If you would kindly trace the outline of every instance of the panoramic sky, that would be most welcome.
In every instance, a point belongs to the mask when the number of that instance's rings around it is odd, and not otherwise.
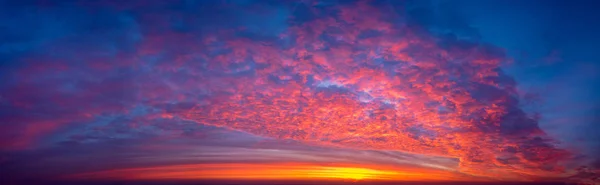
[[[185,0],[81,1],[0,1],[0,178],[17,181],[30,179],[55,180],[178,180],[243,179],[451,181],[568,181],[592,184],[600,178],[600,121],[598,116],[600,85],[600,30],[598,4],[593,1],[524,0],[407,0],[359,1],[309,0],[287,1],[236,0],[202,1]]]

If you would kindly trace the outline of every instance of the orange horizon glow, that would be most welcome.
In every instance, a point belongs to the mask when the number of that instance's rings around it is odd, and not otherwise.
[[[224,164],[203,164],[173,165],[153,167],[121,169],[103,171],[70,175],[65,177],[65,179],[100,179],[123,180],[221,180],[225,179],[230,180],[354,180],[352,181],[365,180],[400,181],[443,181],[482,180],[466,176],[462,174],[441,170],[410,167],[405,168],[374,165],[359,165],[341,164],[321,165],[317,164],[295,163],[255,164],[231,163]]]

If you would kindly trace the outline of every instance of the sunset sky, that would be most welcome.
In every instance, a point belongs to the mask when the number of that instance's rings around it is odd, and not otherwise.
[[[160,0],[98,1],[0,0],[0,178],[14,184],[28,180],[92,181],[219,180],[425,181],[522,182],[554,181],[588,183],[600,182],[600,51],[599,4],[593,1],[529,0],[396,0],[369,1],[301,0],[296,1],[264,0]]]

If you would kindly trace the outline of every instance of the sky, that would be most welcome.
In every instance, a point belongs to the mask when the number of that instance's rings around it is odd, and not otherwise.
[[[0,151],[0,178],[16,183],[26,180],[212,180],[216,179],[291,180],[351,180],[521,182],[557,181],[594,184],[600,177],[600,121],[598,116],[600,85],[600,56],[595,49],[600,47],[598,2],[579,0],[491,0],[321,1],[231,0],[209,1],[180,0],[168,1],[66,1],[28,0],[24,1],[0,1]]]

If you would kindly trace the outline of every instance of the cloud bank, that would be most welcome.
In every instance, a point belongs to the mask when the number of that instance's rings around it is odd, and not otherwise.
[[[2,64],[0,107],[0,149],[9,154],[59,145],[83,146],[120,140],[135,140],[142,143],[167,140],[206,139],[218,127],[245,132],[260,137],[288,140],[348,150],[377,150],[394,151],[457,161],[455,169],[464,174],[498,180],[531,180],[569,176],[570,171],[563,165],[573,154],[561,148],[538,126],[538,115],[528,113],[521,107],[523,99],[516,87],[518,82],[500,67],[512,60],[502,48],[478,40],[434,33],[421,23],[416,24],[402,7],[407,5],[382,1],[303,1],[295,2],[261,1],[177,2],[147,1],[105,2],[71,2],[25,3],[7,2],[5,6],[20,10],[30,8],[32,13],[6,10],[2,15],[6,38],[11,38],[0,50],[7,62]],[[14,27],[15,21],[10,21],[10,16],[18,16],[34,24],[32,28]],[[234,143],[245,142],[245,136],[227,136]]]

